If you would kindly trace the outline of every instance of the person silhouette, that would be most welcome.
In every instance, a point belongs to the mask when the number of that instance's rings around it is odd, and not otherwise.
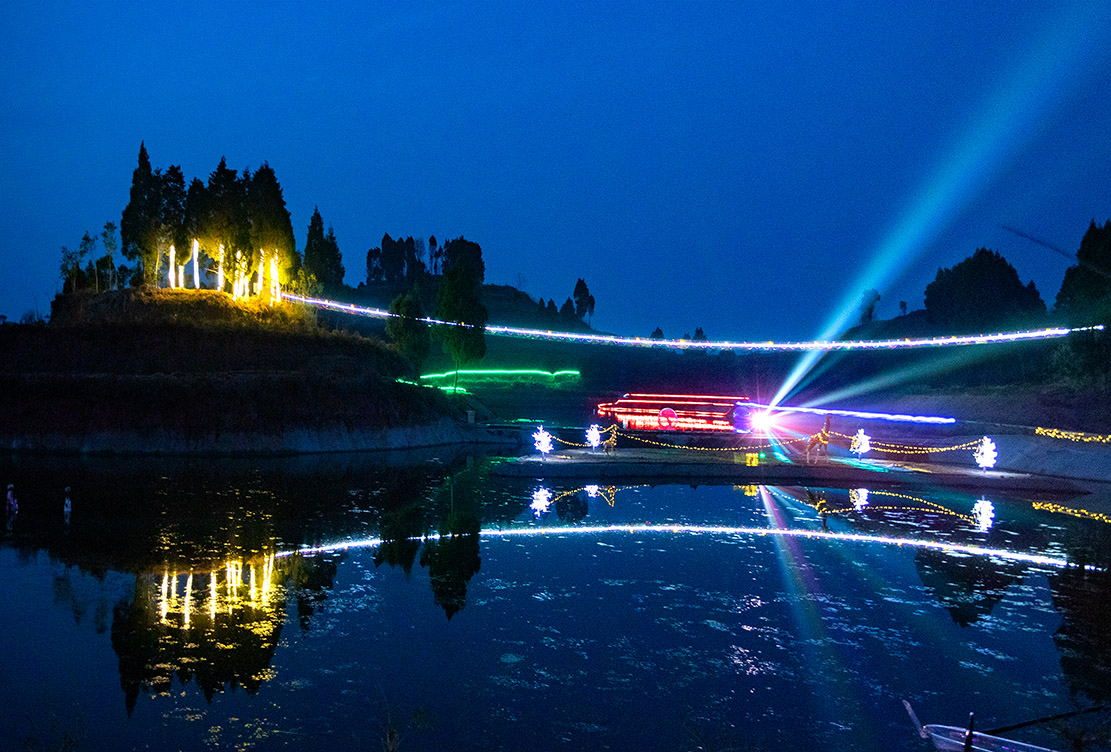
[[[6,525],[8,530],[12,530],[15,519],[18,513],[18,502],[14,494],[14,485],[10,482],[7,486],[6,511]]]

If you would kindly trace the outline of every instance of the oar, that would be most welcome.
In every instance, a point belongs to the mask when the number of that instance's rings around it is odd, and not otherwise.
[[[902,701],[906,710],[920,737],[924,739],[930,738],[928,734],[927,734],[908,701],[904,699]]]
[[[997,735],[1028,726],[1079,715],[1105,710],[1108,707],[1104,705],[1097,705],[1084,710],[1074,711],[1059,714],[1019,723],[993,729],[984,733],[991,735]]]

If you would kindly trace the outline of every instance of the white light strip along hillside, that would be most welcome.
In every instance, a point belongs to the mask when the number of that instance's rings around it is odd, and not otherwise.
[[[1103,325],[1075,328],[1057,327],[1037,330],[1003,333],[925,338],[865,341],[757,342],[705,341],[642,338],[600,334],[581,334],[496,325],[486,325],[485,332],[494,335],[579,343],[688,350],[779,351],[834,351],[910,349],[932,347],[978,345],[1059,338],[1075,332],[1104,330]],[[385,310],[308,297],[282,292],[283,299],[345,313],[382,319],[399,317]],[[451,326],[470,326],[459,322],[448,322],[428,317],[420,320],[428,324]]]

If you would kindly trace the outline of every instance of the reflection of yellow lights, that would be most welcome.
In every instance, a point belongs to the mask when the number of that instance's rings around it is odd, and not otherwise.
[[[164,572],[161,588],[161,617],[164,622],[169,610],[169,604],[167,599],[168,589],[168,572]]]
[[[217,608],[217,576],[216,571],[210,572],[209,595],[209,611],[210,619],[215,623]]]
[[[191,571],[187,577],[183,611],[184,623],[185,627],[188,627],[190,623],[191,599],[191,592],[193,580],[193,574]]]
[[[253,565],[249,565],[250,579],[250,586],[249,590],[250,596],[250,600],[253,605],[256,601],[256,577],[255,568]]]
[[[1057,504],[1046,502],[1032,502],[1033,508],[1038,510],[1070,515],[1082,519],[1089,519],[1111,524],[1111,516],[1103,513],[1067,507]]]

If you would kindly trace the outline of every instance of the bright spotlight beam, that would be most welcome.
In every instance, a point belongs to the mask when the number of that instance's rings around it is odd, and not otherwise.
[[[1099,58],[1103,41],[1094,29],[1105,28],[1108,18],[1106,3],[1066,6],[1047,28],[1046,34],[1022,51],[1022,58],[1003,70],[1012,71],[972,117],[944,160],[935,166],[924,183],[914,191],[914,198],[894,222],[870,263],[849,290],[818,338],[830,338],[847,327],[856,311],[856,304],[867,289],[883,289],[933,242],[940,232],[988,185],[998,171],[1038,130],[1038,123],[1046,120],[1067,96],[1073,83],[1091,68],[1090,60]],[[772,399],[774,405],[786,399],[823,354],[819,349],[806,352]]]

